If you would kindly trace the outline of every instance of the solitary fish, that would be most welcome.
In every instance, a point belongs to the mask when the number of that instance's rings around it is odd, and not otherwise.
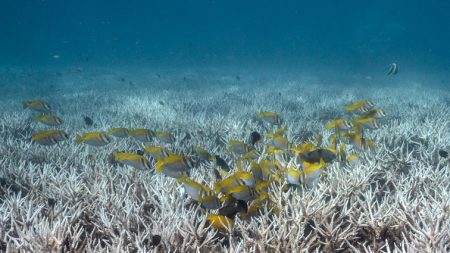
[[[399,68],[397,64],[395,63],[391,63],[389,66],[388,70],[387,75],[395,75],[399,72]]]
[[[51,108],[48,102],[41,100],[32,100],[30,101],[24,101],[23,104],[23,109],[29,109],[37,112],[46,113],[51,111]]]
[[[83,118],[86,125],[88,126],[92,126],[93,125],[93,121],[90,117],[86,116],[83,117]]]

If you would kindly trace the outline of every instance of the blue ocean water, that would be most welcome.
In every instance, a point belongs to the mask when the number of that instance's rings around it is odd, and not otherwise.
[[[450,8],[450,1],[440,0],[359,1],[355,0],[337,1],[328,0],[322,1],[235,1],[146,1],[100,0],[96,1],[19,0],[0,2],[0,64],[18,66],[59,66],[89,65],[121,66],[145,64],[167,66],[232,66],[238,68],[253,66],[279,67],[296,69],[307,68],[317,70],[329,69],[346,73],[369,72],[381,73],[392,62],[396,62],[401,66],[402,72],[432,74],[440,77],[435,79],[443,85],[449,84],[446,75],[450,68],[450,17],[447,12]]]

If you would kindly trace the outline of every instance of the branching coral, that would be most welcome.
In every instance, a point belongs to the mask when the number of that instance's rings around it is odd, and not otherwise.
[[[101,93],[102,86],[93,87],[97,79],[90,77],[79,87],[73,87],[73,73],[58,80],[60,93],[41,94],[41,98],[52,102],[65,122],[61,128],[73,138],[54,146],[45,147],[30,143],[31,134],[47,128],[32,122],[30,113],[21,110],[20,102],[36,95],[21,91],[21,97],[2,99],[0,125],[0,252],[7,252],[298,252],[450,252],[450,180],[449,159],[439,156],[439,150],[447,148],[450,142],[450,108],[439,101],[450,99],[448,91],[373,88],[357,89],[350,87],[333,88],[304,82],[249,78],[236,85],[236,79],[209,72],[204,77],[195,71],[189,74],[190,83],[201,79],[206,85],[193,85],[189,91],[179,91],[176,80],[182,80],[176,74],[158,78],[143,75],[136,83],[154,82],[151,86],[125,87],[117,76],[105,74],[104,79],[112,83],[108,93]],[[74,141],[74,134],[96,129],[104,131],[111,127],[146,128],[174,133],[176,141],[165,146],[175,151],[193,156],[192,147],[199,146],[223,158],[235,168],[237,160],[225,150],[227,141],[232,139],[245,140],[252,131],[267,132],[272,130],[254,120],[254,115],[263,110],[277,111],[288,127],[287,138],[296,143],[303,142],[324,131],[323,124],[332,119],[345,116],[342,111],[343,106],[351,101],[370,98],[389,114],[379,129],[368,134],[376,141],[377,148],[374,152],[362,154],[359,163],[344,167],[331,163],[317,186],[311,189],[302,188],[285,190],[282,185],[271,186],[270,196],[279,212],[274,212],[272,205],[266,205],[258,215],[249,219],[237,218],[233,230],[229,232],[217,231],[210,227],[205,218],[208,212],[186,197],[183,188],[172,179],[149,171],[143,171],[110,162],[111,153],[122,150],[133,151],[143,148],[143,144],[132,139],[116,139],[109,145],[96,148],[77,145]],[[215,177],[209,165],[199,164],[190,174],[197,181],[212,185]],[[91,115],[95,124],[90,128],[83,123],[82,115]],[[257,89],[254,83],[262,83]]]

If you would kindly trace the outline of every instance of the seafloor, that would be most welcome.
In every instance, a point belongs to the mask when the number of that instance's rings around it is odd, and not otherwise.
[[[192,70],[155,70],[150,68],[131,71],[104,69],[88,71],[80,68],[66,68],[51,70],[4,68],[0,72],[0,252],[311,252],[450,252],[450,175],[448,154],[450,146],[450,89],[427,87],[427,83],[401,79],[401,73],[395,77],[355,77],[345,84],[307,75],[265,71],[259,73],[216,69]],[[209,226],[205,216],[216,211],[203,209],[189,198],[176,180],[150,171],[139,170],[111,162],[110,155],[118,150],[135,152],[144,145],[130,138],[117,140],[103,147],[91,147],[74,142],[76,134],[113,127],[146,128],[173,133],[177,141],[166,147],[192,157],[192,147],[200,146],[224,158],[234,168],[237,161],[227,152],[226,143],[230,139],[246,140],[252,130],[267,134],[254,118],[260,111],[273,111],[279,113],[288,129],[287,136],[291,143],[298,144],[311,140],[319,133],[323,133],[325,145],[330,134],[324,127],[325,122],[345,116],[343,106],[361,99],[369,99],[388,114],[380,123],[380,127],[366,134],[376,142],[375,152],[361,152],[359,162],[343,167],[336,163],[329,164],[318,185],[312,188],[283,190],[283,185],[274,184],[269,190],[271,199],[279,210],[276,215],[265,205],[257,216],[247,219],[236,216],[233,231],[219,231]],[[31,142],[31,134],[49,128],[33,121],[33,113],[22,109],[22,100],[44,99],[52,105],[54,112],[65,120],[60,128],[70,134],[70,139],[53,146],[42,146]],[[216,178],[209,165],[203,164],[190,171],[190,177],[212,186]],[[83,116],[93,118],[94,126],[86,126]]]

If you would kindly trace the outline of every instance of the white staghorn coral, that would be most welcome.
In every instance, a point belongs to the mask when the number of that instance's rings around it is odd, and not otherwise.
[[[28,94],[21,89],[21,97],[2,99],[0,125],[0,252],[284,252],[450,252],[450,180],[449,159],[439,156],[439,150],[450,148],[450,123],[449,92],[440,90],[370,88],[332,87],[290,80],[243,78],[237,85],[235,79],[209,70],[204,74],[191,71],[189,75],[190,91],[180,90],[178,84],[183,78],[174,74],[155,78],[155,72],[134,79],[135,87],[122,83],[117,75],[102,74],[72,73],[52,82],[60,85],[56,93],[37,93],[33,87]],[[389,117],[381,121],[381,127],[367,134],[378,144],[375,152],[362,154],[359,163],[343,167],[335,163],[330,165],[316,187],[283,190],[283,185],[273,185],[270,190],[271,205],[266,205],[259,215],[248,219],[238,216],[230,233],[214,230],[205,219],[209,212],[186,196],[182,187],[173,179],[151,171],[138,170],[111,162],[110,155],[118,151],[134,152],[145,145],[131,138],[117,139],[103,147],[90,147],[74,144],[75,134],[96,130],[104,131],[111,127],[144,128],[161,131],[169,131],[175,136],[176,142],[163,146],[180,153],[193,157],[192,147],[199,146],[223,158],[234,168],[237,159],[226,151],[226,142],[233,139],[245,141],[253,130],[265,133],[275,130],[259,124],[254,115],[263,110],[277,111],[288,128],[286,135],[295,144],[311,139],[319,132],[324,132],[323,123],[338,117],[346,117],[342,109],[348,102],[369,98],[386,111]],[[37,97],[49,100],[64,122],[61,128],[71,135],[69,140],[47,147],[31,143],[30,138],[33,133],[48,128],[32,121],[31,113],[22,111],[21,100]],[[189,173],[193,179],[213,187],[215,177],[210,165],[201,163]],[[87,115],[94,120],[94,126],[85,126],[82,115]],[[77,87],[72,86],[77,74],[87,79]],[[94,86],[102,77],[112,84],[108,87]],[[27,77],[24,73],[12,81],[18,82]],[[324,133],[324,142],[328,143],[329,133]],[[299,165],[293,160],[287,160],[290,165]],[[8,90],[4,96],[18,91]],[[256,89],[254,83],[261,83]]]

